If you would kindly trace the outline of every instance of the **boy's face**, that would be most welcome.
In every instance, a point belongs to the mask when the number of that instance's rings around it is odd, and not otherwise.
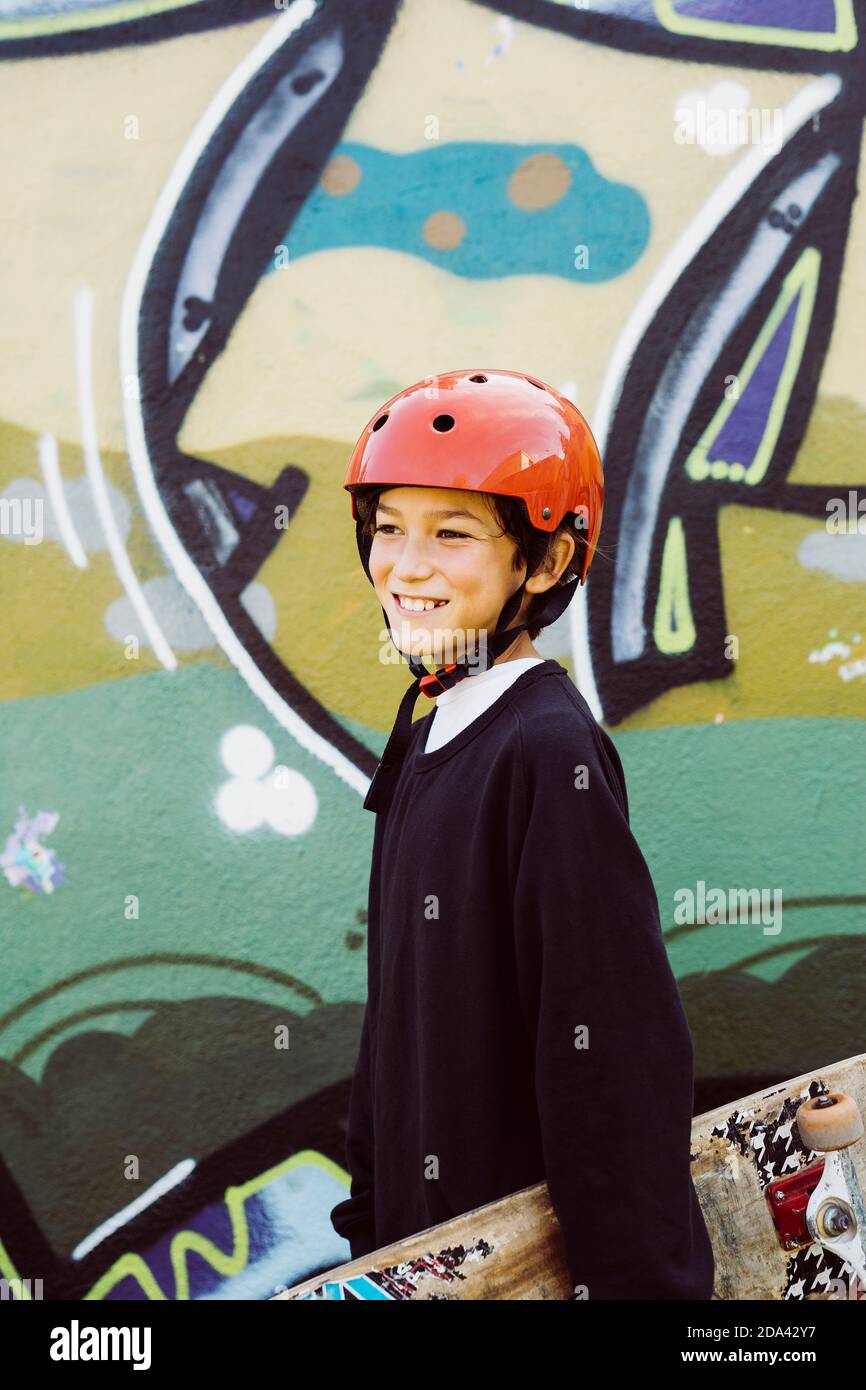
[[[492,634],[502,608],[524,579],[527,567],[512,568],[517,543],[503,533],[484,495],[467,491],[413,486],[396,486],[381,493],[376,512],[376,524],[369,561],[370,574],[379,600],[389,617],[393,641],[404,654],[424,655],[439,632],[454,634],[454,651],[450,659],[459,659],[461,639],[470,651],[480,632]],[[401,598],[444,600],[441,606],[422,609],[402,607]],[[448,641],[442,643],[445,660],[449,660]],[[531,601],[525,595],[521,614]]]

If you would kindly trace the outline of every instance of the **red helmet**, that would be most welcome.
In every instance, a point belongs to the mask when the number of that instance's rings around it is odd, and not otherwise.
[[[584,522],[586,544],[580,582],[585,583],[599,537],[603,512],[604,480],[600,455],[587,421],[573,403],[551,387],[520,372],[495,369],[465,369],[430,377],[399,392],[375,412],[360,436],[351,457],[344,486],[351,493],[352,518],[359,521],[354,490],[374,486],[416,485],[472,491],[522,498],[533,527],[552,533],[570,513]]]

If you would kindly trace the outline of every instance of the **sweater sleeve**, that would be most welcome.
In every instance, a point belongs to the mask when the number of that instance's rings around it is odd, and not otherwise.
[[[526,730],[522,741],[526,811],[513,897],[513,921],[520,1002],[530,1047],[546,1181],[562,1233],[574,1299],[710,1299],[713,1282],[712,1250],[690,1174],[690,1141],[693,1098],[693,1043],[662,937],[657,901],[649,870],[629,826],[622,768],[603,731],[573,717]]]

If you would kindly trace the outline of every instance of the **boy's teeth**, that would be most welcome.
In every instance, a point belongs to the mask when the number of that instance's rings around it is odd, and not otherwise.
[[[399,602],[404,607],[416,611],[425,611],[442,605],[445,601],[424,600],[411,598],[403,595],[398,595]]]

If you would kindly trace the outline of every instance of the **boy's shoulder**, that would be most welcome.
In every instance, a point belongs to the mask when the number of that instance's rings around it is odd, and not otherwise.
[[[566,668],[555,661],[545,662],[546,671],[536,668],[539,677],[532,682],[515,684],[511,709],[522,740],[540,755],[548,751],[556,751],[566,739],[570,746],[581,741],[594,745],[604,733],[583,696],[573,682]]]
[[[615,744],[598,722],[584,697],[572,681],[567,670],[558,663],[551,668],[552,679],[540,679],[518,691],[511,707],[518,734],[520,754],[528,780],[545,779],[545,774],[561,772],[564,758],[574,758],[588,767],[600,769],[628,819],[628,799],[623,767]]]

